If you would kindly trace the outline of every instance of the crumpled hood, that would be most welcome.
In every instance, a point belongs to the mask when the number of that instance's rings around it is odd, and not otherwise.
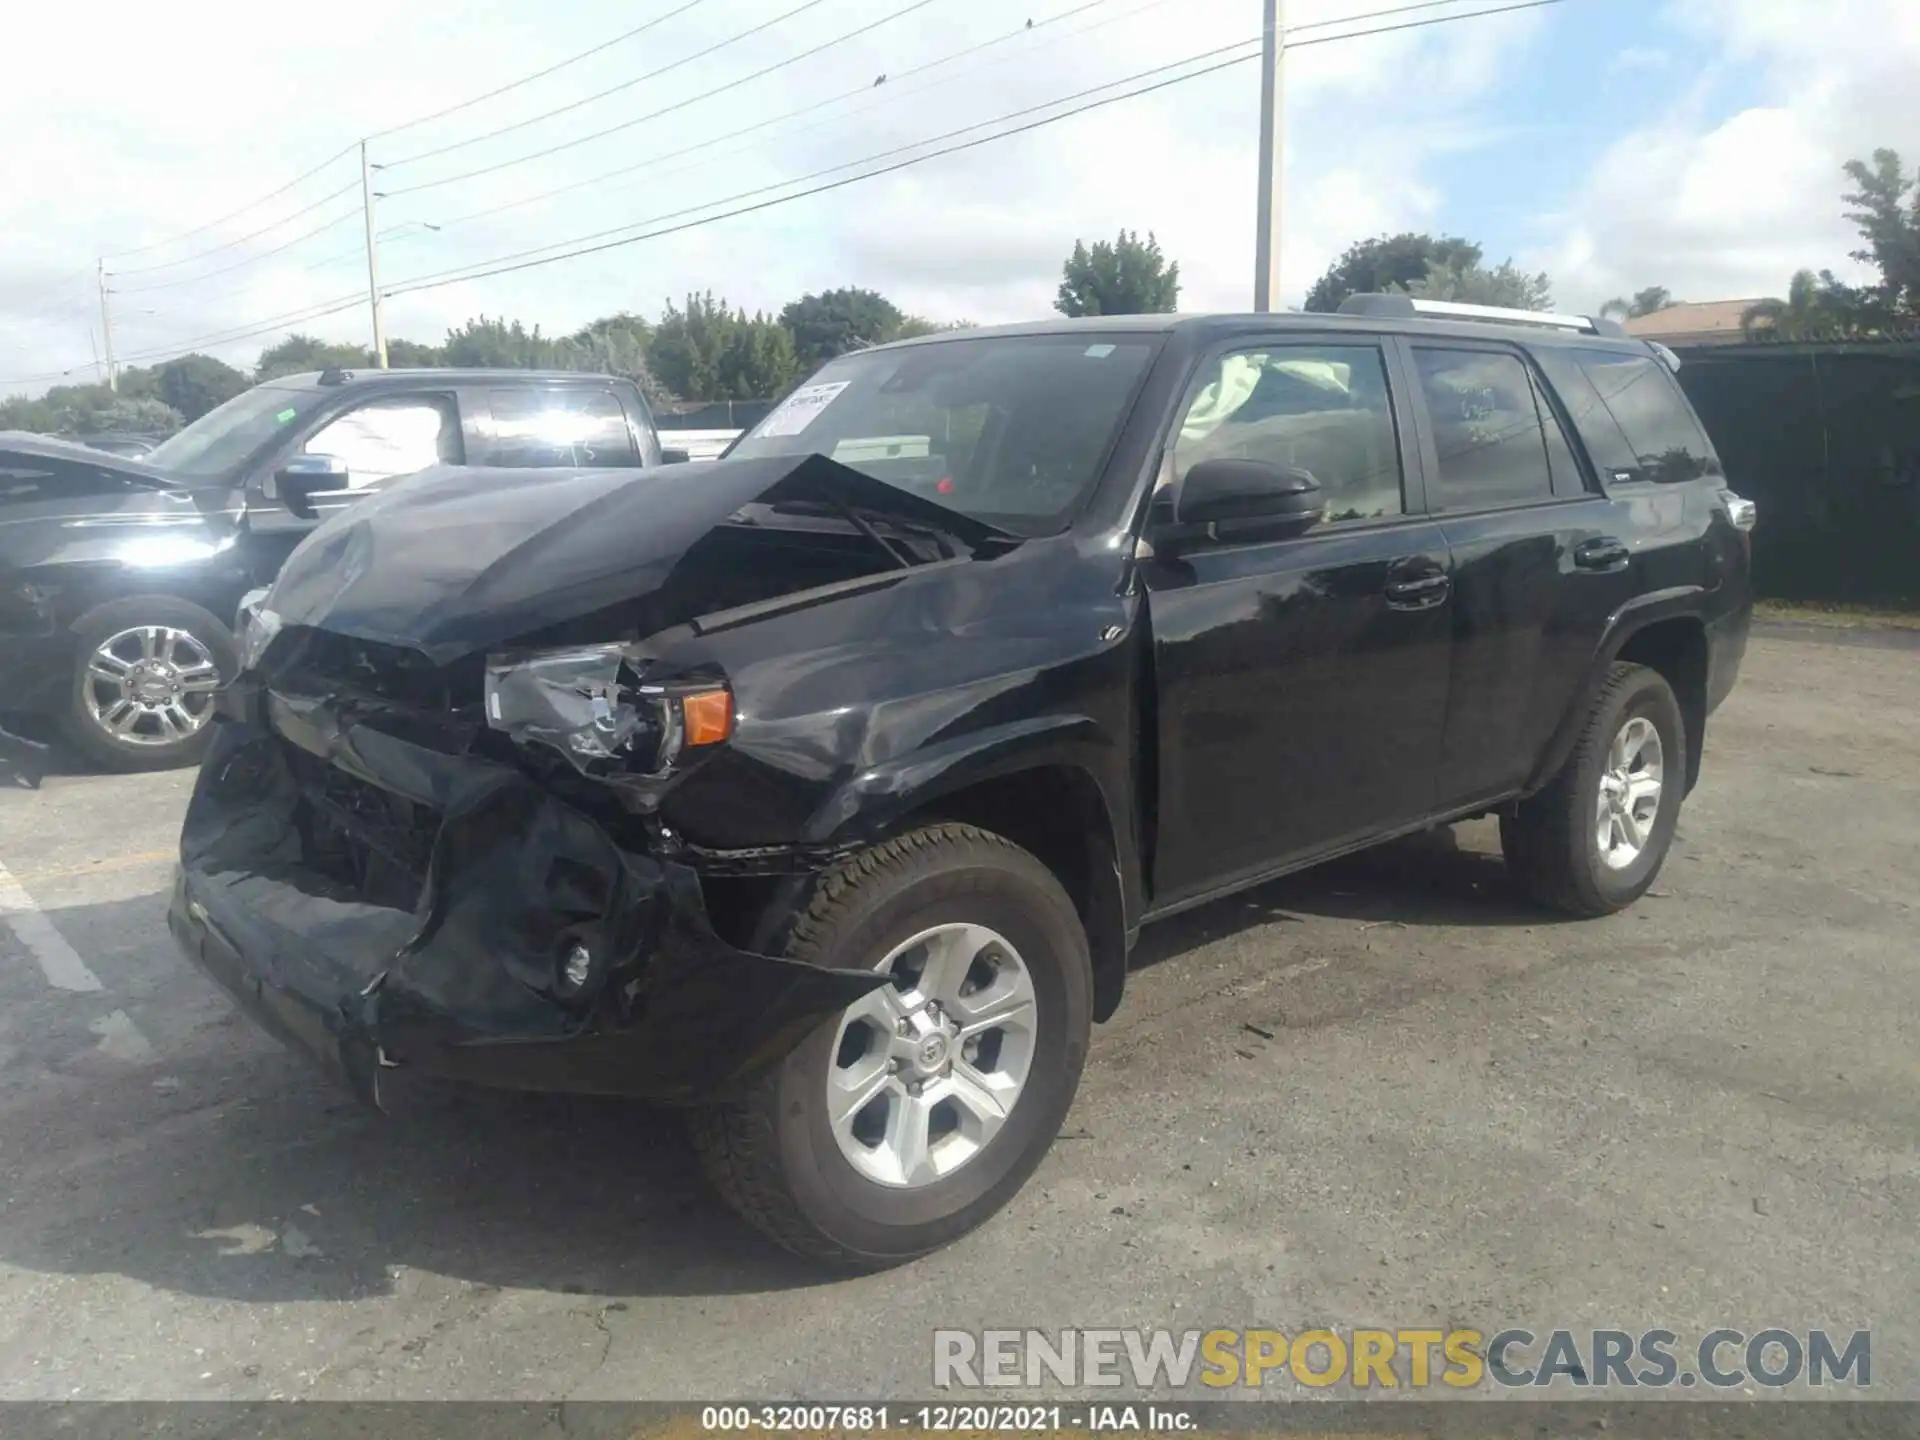
[[[640,470],[535,470],[435,467],[351,506],[319,526],[288,558],[266,603],[284,622],[417,649],[440,663],[655,592],[695,544],[747,504],[813,500],[848,505],[867,513],[938,530],[969,546],[1004,536],[992,527],[861,474],[822,455],[750,458]]]

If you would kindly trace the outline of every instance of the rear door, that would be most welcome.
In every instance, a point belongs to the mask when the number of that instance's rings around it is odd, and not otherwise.
[[[504,382],[484,388],[484,450],[474,463],[503,468],[617,468],[642,466],[647,432],[643,420],[630,415],[618,392],[609,386],[512,383]]]
[[[1439,519],[1454,562],[1451,677],[1438,786],[1438,807],[1450,810],[1508,793],[1523,784],[1582,676],[1612,612],[1635,592],[1628,518],[1592,482],[1569,442],[1564,418],[1522,349],[1493,342],[1405,341],[1414,377],[1429,508]]]
[[[1425,816],[1432,804],[1449,664],[1449,563],[1441,528],[1421,513],[1417,458],[1389,377],[1398,365],[1390,342],[1345,336],[1314,340],[1296,334],[1234,343],[1200,365],[1163,458],[1159,502],[1170,502],[1190,466],[1217,455],[1252,458],[1312,472],[1327,502],[1324,519],[1303,535],[1213,543],[1143,564],[1152,624],[1158,708],[1159,829],[1154,866],[1155,902],[1169,905]]]

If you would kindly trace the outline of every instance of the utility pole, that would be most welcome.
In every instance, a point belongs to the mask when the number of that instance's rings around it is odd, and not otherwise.
[[[371,189],[371,166],[364,140],[360,143],[366,246],[374,348],[379,368],[388,369],[388,358],[379,285],[374,204],[374,195]]]
[[[98,261],[98,283],[103,339],[106,361],[107,384],[110,390],[117,393],[117,377],[113,351],[113,347],[104,262],[103,258]]]
[[[1254,298],[1254,311],[1266,314],[1277,306],[1280,294],[1284,108],[1283,77],[1285,43],[1282,0],[1263,0],[1263,46]]]

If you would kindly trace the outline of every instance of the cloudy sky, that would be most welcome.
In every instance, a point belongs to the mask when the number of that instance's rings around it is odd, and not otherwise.
[[[618,309],[657,314],[666,298],[699,289],[769,311],[807,290],[861,284],[933,319],[1012,320],[1046,313],[1074,239],[1151,230],[1181,267],[1183,310],[1249,306],[1259,75],[1256,60],[926,163],[727,219],[714,216],[1058,113],[1065,97],[1099,98],[1241,55],[1259,28],[1260,0],[332,0],[323,7],[267,7],[254,0],[25,2],[9,16],[10,75],[0,99],[0,394],[93,376],[100,339],[95,257],[106,257],[117,354],[141,363],[198,348],[243,366],[288,329],[363,342],[369,334],[356,141],[370,139],[389,335],[436,341],[469,315],[508,315],[559,332]],[[1352,239],[1407,227],[1463,234],[1552,277],[1557,303],[1578,311],[1650,283],[1695,300],[1778,294],[1801,264],[1854,274],[1841,162],[1887,144],[1920,162],[1920,4],[1910,0],[1583,0],[1346,40],[1346,32],[1493,8],[1511,0],[1461,0],[1364,20],[1410,0],[1290,0],[1282,292],[1291,304]],[[632,236],[639,242],[479,279],[463,272]],[[512,83],[598,45],[597,52],[523,85]]]

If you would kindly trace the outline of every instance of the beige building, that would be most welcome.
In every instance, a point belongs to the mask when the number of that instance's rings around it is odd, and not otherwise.
[[[1741,319],[1748,309],[1760,300],[1752,299],[1676,303],[1649,315],[1625,320],[1623,326],[1631,335],[1671,346],[1740,343],[1744,338]]]

